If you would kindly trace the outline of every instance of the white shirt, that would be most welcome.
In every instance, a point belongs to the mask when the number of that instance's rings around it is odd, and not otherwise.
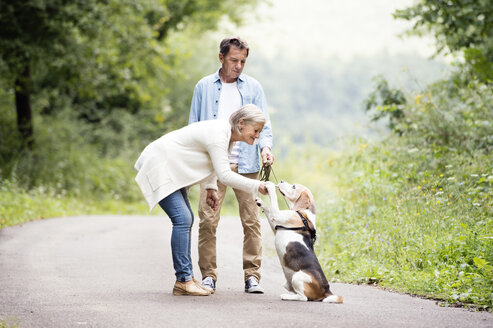
[[[238,89],[237,83],[236,81],[232,83],[228,83],[222,82],[222,87],[219,99],[218,110],[218,114],[217,119],[221,119],[229,121],[230,115],[241,107],[241,95]],[[239,157],[239,144],[235,143],[230,153],[229,158],[230,163],[238,163]]]

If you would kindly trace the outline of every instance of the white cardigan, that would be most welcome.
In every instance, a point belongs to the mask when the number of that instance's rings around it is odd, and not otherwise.
[[[191,124],[180,129],[171,132],[150,143],[143,151],[135,164],[135,169],[139,171],[135,179],[149,205],[151,211],[161,200],[175,191],[205,181],[207,189],[217,189],[217,178],[225,185],[251,193],[255,195],[261,182],[257,180],[247,178],[231,171],[228,158],[231,134],[231,126],[227,120],[208,120]]]

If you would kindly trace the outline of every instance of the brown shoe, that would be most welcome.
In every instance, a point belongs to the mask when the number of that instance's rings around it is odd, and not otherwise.
[[[211,294],[214,294],[214,290],[210,290],[205,287],[200,283],[202,282],[200,282],[194,278],[192,278],[192,279],[198,287],[202,288],[203,290],[207,291]]]
[[[206,296],[210,295],[210,292],[205,290],[198,286],[197,285],[193,280],[189,280],[191,281],[184,282],[176,281],[173,290],[173,295],[178,295],[199,296]]]

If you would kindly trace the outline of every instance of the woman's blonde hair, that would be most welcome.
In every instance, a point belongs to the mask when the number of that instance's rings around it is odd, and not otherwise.
[[[241,135],[241,132],[238,125],[242,118],[245,124],[260,124],[265,125],[266,121],[266,118],[264,114],[256,105],[252,104],[247,104],[231,114],[229,121],[233,131]]]

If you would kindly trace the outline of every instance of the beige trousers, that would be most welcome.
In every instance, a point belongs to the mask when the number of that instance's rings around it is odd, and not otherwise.
[[[258,208],[251,194],[237,189],[232,188],[235,194],[239,205],[239,212],[244,234],[243,247],[243,266],[245,282],[248,277],[253,276],[259,281],[261,277],[260,270],[262,255],[262,251],[261,234]],[[220,211],[225,195],[227,187],[218,181],[218,188],[219,206],[217,211],[213,211],[206,203],[206,198],[207,192],[201,184],[199,207],[198,213],[200,217],[198,247],[199,265],[203,279],[208,276],[217,281],[216,244],[216,231],[220,217]],[[250,174],[240,174],[248,178],[258,179],[258,172]],[[231,164],[231,168],[234,172],[238,172],[238,164]]]

